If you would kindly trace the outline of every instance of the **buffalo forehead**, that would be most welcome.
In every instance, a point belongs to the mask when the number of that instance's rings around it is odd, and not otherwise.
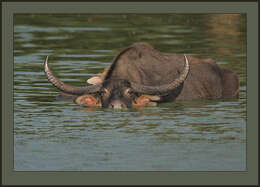
[[[103,83],[103,87],[106,88],[110,89],[108,90],[113,90],[118,91],[122,89],[126,88],[130,86],[128,81],[124,80],[111,78],[111,79],[108,80],[110,81],[106,81]]]

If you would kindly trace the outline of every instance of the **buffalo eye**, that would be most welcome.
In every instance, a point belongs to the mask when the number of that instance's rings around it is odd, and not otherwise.
[[[104,97],[109,97],[110,95],[110,91],[108,89],[104,88],[103,88],[100,93],[102,93],[100,94]]]
[[[130,88],[128,88],[124,90],[124,95],[128,97],[131,97],[133,94],[134,93],[132,89]]]

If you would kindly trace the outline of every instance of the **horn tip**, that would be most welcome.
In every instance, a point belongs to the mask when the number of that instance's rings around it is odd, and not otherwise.
[[[188,63],[188,60],[186,54],[184,54],[185,61]]]
[[[46,56],[45,63],[49,62],[48,61],[48,56]]]
[[[47,56],[44,63],[44,72],[45,70],[45,73],[48,68],[48,56]]]

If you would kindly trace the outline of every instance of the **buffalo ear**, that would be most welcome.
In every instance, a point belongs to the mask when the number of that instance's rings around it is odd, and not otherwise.
[[[104,81],[100,78],[102,77],[96,76],[92,77],[91,78],[87,80],[87,84],[88,83],[93,85],[100,84]]]
[[[155,106],[158,104],[155,102],[151,102],[154,101],[159,101],[160,99],[160,97],[158,96],[144,95],[140,95],[142,96],[138,97],[133,105],[134,106]]]
[[[95,97],[91,95],[87,94],[85,95],[83,95],[78,97],[73,101],[76,103],[82,106],[101,106],[101,104],[98,98]]]
[[[142,95],[142,96],[147,98],[151,101],[160,101],[161,99],[161,97],[160,96],[152,95]]]

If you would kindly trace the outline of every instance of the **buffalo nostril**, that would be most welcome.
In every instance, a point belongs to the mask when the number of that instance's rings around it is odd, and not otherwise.
[[[122,103],[118,101],[113,101],[115,102],[110,103],[108,107],[110,108],[117,109],[122,109],[127,107]]]
[[[113,104],[109,104],[108,108],[114,108],[114,105]]]

